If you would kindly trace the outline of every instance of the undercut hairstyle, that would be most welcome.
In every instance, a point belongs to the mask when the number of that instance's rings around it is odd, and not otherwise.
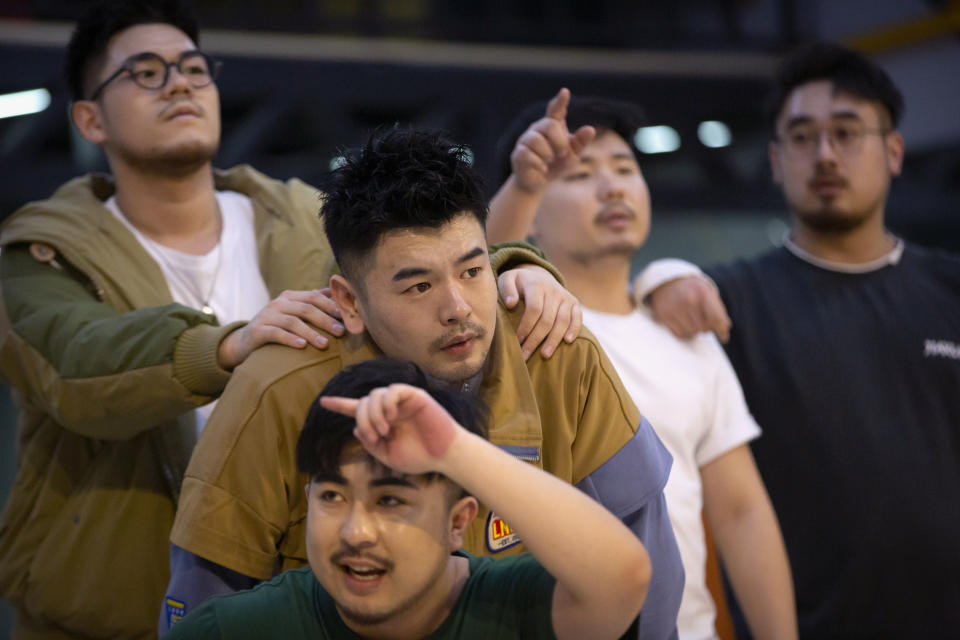
[[[639,153],[635,145],[635,135],[637,130],[645,121],[644,112],[640,106],[630,102],[597,96],[583,96],[573,95],[568,106],[566,122],[571,133],[583,126],[588,125],[595,127],[598,135],[609,131],[617,134],[626,142],[639,163]],[[497,169],[500,183],[505,182],[512,172],[510,157],[518,139],[531,124],[544,116],[548,102],[540,101],[527,106],[508,126],[505,132],[498,140],[496,148]]]
[[[347,367],[332,378],[320,392],[311,407],[299,437],[296,449],[296,463],[299,471],[305,473],[312,479],[316,477],[335,477],[339,475],[344,449],[359,442],[353,433],[356,424],[353,418],[326,409],[318,402],[322,396],[363,397],[376,388],[401,383],[424,389],[465,429],[486,439],[486,412],[477,396],[440,387],[430,383],[424,373],[414,363],[388,358],[378,358]],[[440,473],[424,474],[428,482],[443,477]]]
[[[817,42],[802,46],[789,54],[784,58],[775,76],[764,105],[766,121],[772,136],[776,138],[776,123],[783,106],[791,92],[799,86],[812,82],[826,80],[832,83],[836,91],[858,99],[878,103],[885,109],[891,128],[897,128],[904,111],[903,95],[883,69],[860,53],[830,42]]]
[[[143,24],[167,24],[181,30],[199,47],[198,23],[191,9],[178,0],[105,0],[95,4],[81,16],[76,25],[66,50],[64,69],[64,74],[72,100],[83,100],[87,98],[103,62],[109,40],[118,33],[132,26]]]
[[[329,173],[322,183],[324,198],[321,210],[326,234],[338,263],[346,276],[357,281],[364,257],[379,243],[384,234],[396,230],[418,228],[439,228],[464,213],[474,216],[481,226],[485,226],[487,207],[482,178],[469,161],[469,151],[443,134],[395,127],[372,135],[357,154],[344,153],[345,163]]]

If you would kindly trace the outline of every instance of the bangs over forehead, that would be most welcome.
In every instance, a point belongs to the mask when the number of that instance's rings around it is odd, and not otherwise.
[[[318,400],[325,395],[358,398],[365,396],[374,389],[396,383],[408,384],[425,390],[461,425],[470,432],[486,437],[485,413],[476,397],[431,385],[421,370],[414,363],[388,358],[377,358],[348,367],[333,377],[318,395],[311,407],[297,442],[296,459],[298,470],[312,478],[342,478],[341,467],[345,458],[358,450],[376,465],[383,466],[364,451],[353,433],[356,424],[353,418],[325,409]],[[390,469],[392,477],[397,475]]]
[[[331,482],[339,484],[348,484],[341,471],[344,466],[354,463],[364,463],[371,475],[375,484],[403,484],[413,486],[420,484],[427,484],[440,476],[436,473],[418,474],[408,474],[397,471],[383,464],[363,448],[359,441],[355,440],[344,445],[336,465],[328,468],[325,464],[311,475],[311,482]],[[397,482],[380,482],[384,480]]]

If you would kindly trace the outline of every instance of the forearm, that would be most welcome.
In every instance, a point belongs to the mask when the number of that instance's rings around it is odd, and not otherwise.
[[[7,247],[2,255],[2,316],[0,320],[0,367],[4,378],[65,427],[86,436],[104,439],[123,439],[199,405],[219,393],[229,376],[216,368],[215,347],[225,329],[215,326],[202,314],[175,304],[120,313],[97,299],[73,273],[34,261],[23,249]]]
[[[495,512],[517,531],[527,547],[579,604],[607,607],[636,593],[639,581],[645,591],[650,572],[649,559],[643,546],[630,530],[601,505],[563,481],[511,456],[476,436],[464,433],[455,443],[443,472]]]
[[[701,269],[694,264],[681,259],[673,258],[662,258],[649,263],[634,279],[632,283],[632,296],[637,303],[645,303],[649,295],[659,287],[675,279],[691,276],[699,276],[712,283],[709,277],[704,274]]]
[[[512,175],[501,187],[491,201],[486,226],[487,238],[490,243],[496,243],[517,240],[523,240],[530,234],[533,221],[542,197],[542,193],[531,193],[523,190],[518,187]]]
[[[797,638],[797,626],[791,573],[780,530],[773,510],[768,499],[758,501],[725,521],[716,517],[708,520],[723,564],[754,637],[759,640],[768,639]]]

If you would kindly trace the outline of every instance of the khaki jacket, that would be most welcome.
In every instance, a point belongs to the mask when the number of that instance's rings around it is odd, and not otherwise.
[[[585,329],[573,344],[562,344],[548,361],[536,353],[525,363],[515,331],[521,312],[499,309],[495,334],[479,391],[488,410],[489,441],[588,493],[625,522],[644,541],[655,567],[638,638],[667,638],[673,633],[683,585],[683,571],[662,494],[672,459],[624,389],[614,369],[593,336]],[[381,354],[365,333],[332,341],[328,350],[291,352],[269,344],[256,352],[236,371],[201,437],[184,479],[183,494],[171,536],[172,543],[198,556],[248,576],[266,580],[279,571],[306,566],[306,475],[296,471],[295,447],[307,413],[319,390],[341,369]],[[525,551],[523,541],[483,505],[464,539],[464,549],[473,554],[502,556]],[[183,602],[181,593],[167,595]]]
[[[216,350],[223,337],[240,323],[220,328],[213,318],[172,301],[162,272],[129,231],[102,204],[115,190],[107,176],[89,175],[66,182],[48,200],[27,204],[0,226],[0,377],[11,386],[19,410],[18,474],[0,521],[0,594],[35,622],[75,637],[154,638],[162,598],[169,581],[169,535],[183,477],[196,438],[192,409],[219,397],[231,375],[217,366]],[[214,174],[216,189],[241,192],[252,199],[260,269],[272,297],[287,289],[312,289],[325,287],[336,267],[319,218],[320,192],[297,179],[281,183],[245,165]],[[519,242],[492,253],[494,269],[506,269],[518,263],[536,263],[553,270],[534,250]]]
[[[101,204],[114,190],[107,177],[92,175],[66,182],[50,199],[26,205],[4,223],[0,237],[0,374],[11,386],[20,411],[17,477],[0,523],[0,593],[28,616],[74,635],[130,638],[155,636],[159,604],[169,579],[168,538],[181,481],[196,436],[191,409],[211,401],[222,391],[230,375],[217,366],[216,347],[229,330],[198,311],[173,303],[161,271],[128,230]],[[319,192],[296,179],[283,184],[243,166],[215,174],[217,189],[242,192],[253,200],[261,271],[272,296],[287,288],[310,289],[325,286],[334,263],[319,218]]]

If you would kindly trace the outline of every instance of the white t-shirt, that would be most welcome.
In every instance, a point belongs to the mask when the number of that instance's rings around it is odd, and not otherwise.
[[[270,301],[270,296],[259,269],[252,202],[246,195],[230,191],[217,191],[216,195],[222,218],[222,228],[219,243],[205,255],[191,255],[164,246],[145,236],[129,222],[117,206],[114,196],[108,199],[104,204],[132,233],[157,263],[164,275],[173,300],[188,307],[199,309],[206,303],[212,308],[220,324],[224,325],[239,320],[249,320]],[[196,410],[198,434],[216,405],[216,400]]]
[[[701,517],[703,498],[700,468],[724,453],[758,436],[761,431],[747,408],[739,382],[721,346],[712,334],[701,334],[689,341],[678,340],[664,327],[653,321],[648,310],[639,309],[627,315],[609,314],[583,308],[583,322],[595,335],[619,374],[626,389],[643,415],[648,419],[675,460],[664,493],[686,574],[686,578],[678,620],[678,636],[684,640],[715,638],[715,608],[705,581],[706,551]]]

